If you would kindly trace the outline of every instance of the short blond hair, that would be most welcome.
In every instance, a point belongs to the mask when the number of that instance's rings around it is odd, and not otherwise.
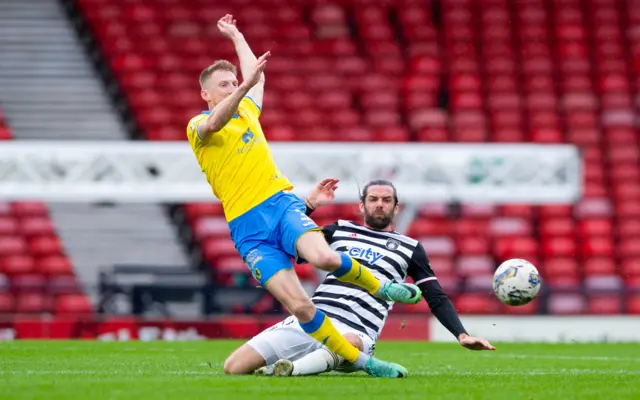
[[[205,82],[209,79],[214,72],[220,70],[225,71],[229,71],[237,75],[237,69],[235,65],[230,62],[226,60],[217,60],[211,65],[207,67],[201,72],[199,80],[201,86],[203,86]]]

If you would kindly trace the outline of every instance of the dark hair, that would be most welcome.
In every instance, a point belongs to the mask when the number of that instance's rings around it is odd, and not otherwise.
[[[367,183],[362,190],[360,197],[360,200],[364,203],[370,187],[378,185],[381,186],[390,186],[393,190],[393,195],[396,206],[399,200],[398,199],[397,190],[393,183],[387,180],[379,179],[378,180],[374,180]]]

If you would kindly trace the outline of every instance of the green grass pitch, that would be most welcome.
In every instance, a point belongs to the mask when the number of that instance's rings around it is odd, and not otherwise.
[[[494,352],[471,352],[453,344],[402,342],[380,342],[376,351],[376,356],[404,364],[410,370],[410,378],[402,380],[372,378],[361,373],[346,375],[333,373],[315,377],[283,378],[245,376],[224,376],[221,365],[226,357],[241,341],[177,342],[131,342],[113,343],[86,341],[18,341],[0,343],[0,399],[154,399],[215,399],[234,400],[247,398],[282,399],[479,399],[581,399],[640,399],[640,344],[497,344],[498,350]]]

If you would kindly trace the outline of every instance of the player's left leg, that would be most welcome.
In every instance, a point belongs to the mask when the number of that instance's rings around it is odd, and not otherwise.
[[[252,347],[246,343],[237,349],[225,360],[223,368],[225,374],[248,374],[252,373],[257,369],[264,366],[266,363],[262,355]]]
[[[272,373],[266,375],[283,376],[295,376],[316,375],[320,373],[328,372],[343,367],[344,372],[354,372],[359,370],[349,363],[345,363],[344,359],[324,346],[296,360],[285,359],[281,359],[271,366],[262,367],[260,370]],[[346,340],[361,351],[365,351],[363,342],[358,335],[351,333],[345,333],[344,336]]]
[[[224,362],[224,371],[228,374],[249,374],[267,365],[273,365],[278,359],[298,359],[318,348],[320,344],[301,329],[297,320],[293,317],[288,317],[258,334],[233,352]]]

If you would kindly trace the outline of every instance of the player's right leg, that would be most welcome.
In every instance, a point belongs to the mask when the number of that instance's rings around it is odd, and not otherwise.
[[[333,251],[326,242],[321,232],[312,231],[302,234],[297,241],[298,254],[302,258],[318,268],[332,273],[338,280],[360,286],[374,296],[390,301],[395,301],[408,304],[415,304],[421,300],[421,291],[416,285],[407,283],[400,283],[389,281],[382,283],[378,278],[374,276],[368,268],[364,267],[356,260],[343,253]]]
[[[281,246],[286,252],[297,259],[302,259],[320,269],[331,272],[338,280],[360,286],[374,296],[390,301],[412,304],[419,302],[421,298],[421,291],[416,285],[405,283],[387,282],[383,283],[356,260],[343,253],[337,252],[331,249],[314,221],[304,214],[304,205],[296,196],[288,195],[290,203],[279,224]]]
[[[262,285],[297,318],[303,331],[308,335],[312,337],[336,354],[342,357],[356,367],[374,376],[394,378],[405,377],[409,374],[406,369],[400,365],[376,359],[360,351],[344,338],[326,315],[316,308],[303,289],[297,276],[292,268],[278,270],[275,274],[262,272]]]

